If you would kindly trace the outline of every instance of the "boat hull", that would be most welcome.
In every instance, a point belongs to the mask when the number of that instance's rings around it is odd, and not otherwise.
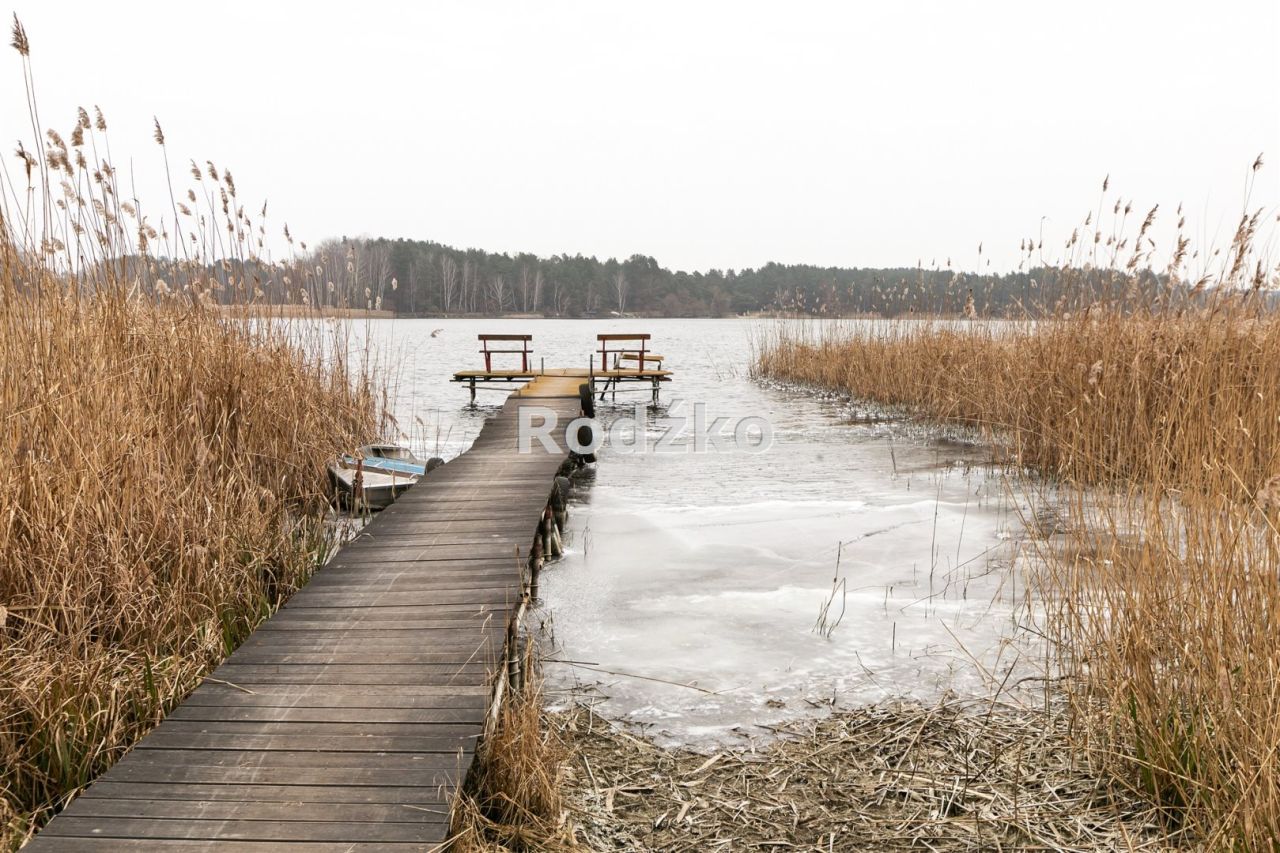
[[[329,466],[329,475],[339,507],[347,509],[378,511],[387,507],[418,481],[417,476],[390,475],[372,471],[360,471],[360,486],[357,490],[355,469],[343,467],[335,463]]]

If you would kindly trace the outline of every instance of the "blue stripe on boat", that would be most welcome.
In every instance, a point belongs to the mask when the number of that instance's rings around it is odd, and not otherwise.
[[[381,457],[366,457],[363,461],[363,470],[410,475],[425,475],[425,466],[404,461]],[[350,467],[355,467],[358,460],[351,456],[343,456],[343,463]]]

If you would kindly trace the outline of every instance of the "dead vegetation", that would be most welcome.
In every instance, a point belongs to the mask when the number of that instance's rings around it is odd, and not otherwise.
[[[487,853],[491,851],[555,849],[572,844],[564,804],[564,787],[570,751],[555,727],[548,725],[543,700],[541,671],[531,644],[525,650],[522,663],[526,677],[522,691],[509,696],[499,710],[494,727],[482,741],[463,788],[454,801],[449,850],[455,853]]]
[[[36,139],[0,186],[0,564],[0,850],[19,844],[53,812],[114,761],[302,583],[328,546],[325,459],[377,431],[380,400],[364,377],[351,374],[340,347],[302,338],[303,328],[224,318],[208,304],[215,276],[253,266],[253,235],[229,174],[220,173],[192,253],[228,251],[169,265],[183,276],[161,278],[152,250],[168,236],[161,221],[152,226],[107,158],[106,119],[80,109],[66,138],[38,126],[27,35],[15,21],[13,42],[24,63]]]
[[[1121,788],[1102,784],[1073,748],[1065,715],[983,702],[967,703],[952,699],[930,706],[902,702],[835,712],[826,718],[793,721],[763,731],[740,747],[710,753],[662,747],[610,724],[584,707],[551,717],[550,724],[571,749],[567,778],[570,836],[582,849],[639,851],[774,850],[1154,850],[1163,834],[1150,807]]]
[[[1113,784],[1077,750],[1065,709],[1037,707],[1015,701],[962,700],[949,695],[934,705],[892,702],[761,727],[738,743],[708,751],[666,746],[600,717],[586,703],[555,713],[544,709],[539,677],[500,711],[498,726],[481,748],[461,796],[455,802],[450,851],[465,853],[544,850],[693,851],[718,850],[1173,850],[1172,838],[1157,809],[1123,785]]]
[[[1043,632],[1055,641],[1074,722],[1071,740],[1080,759],[1105,770],[1153,806],[1170,834],[1182,833],[1211,849],[1275,849],[1280,835],[1280,613],[1280,487],[1280,317],[1274,309],[1277,272],[1254,246],[1261,211],[1245,214],[1230,247],[1203,256],[1218,259],[1219,271],[1194,277],[1185,270],[1190,248],[1181,235],[1165,274],[1172,286],[1157,300],[1139,305],[1126,298],[1051,312],[1051,319],[1022,323],[894,322],[822,335],[813,328],[787,327],[761,348],[758,368],[764,375],[906,409],[922,419],[962,424],[992,438],[1016,465],[1043,476],[1025,481],[1034,504],[1040,488],[1053,490],[1055,544],[1038,555],[1044,568],[1034,588],[1044,612]],[[1110,270],[1119,290],[1136,267],[1132,261]],[[1107,227],[1089,222],[1082,241],[1074,234],[1067,253],[1096,230],[1099,244]],[[1106,244],[1126,245],[1121,219]],[[1062,266],[1062,278],[1069,283],[1074,267]]]

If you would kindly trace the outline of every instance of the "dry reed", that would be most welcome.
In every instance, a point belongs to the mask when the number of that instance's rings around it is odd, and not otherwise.
[[[210,294],[219,288],[253,290],[245,271],[267,268],[252,248],[260,235],[236,201],[231,175],[221,174],[199,236],[188,241],[159,221],[153,226],[137,200],[124,198],[106,151],[106,119],[81,110],[68,139],[38,125],[27,35],[15,21],[14,40],[23,61],[36,143],[17,174],[5,177],[0,232],[0,645],[0,849],[21,843],[42,821],[115,760],[306,579],[329,544],[324,460],[377,430],[379,401],[365,378],[350,375],[343,352],[315,338],[302,342],[300,328],[224,317],[210,307]]]
[[[496,725],[481,743],[465,784],[454,802],[449,849],[455,853],[496,853],[500,851],[557,849],[570,843],[563,800],[564,775],[569,755],[558,731],[546,723],[542,689],[542,677],[533,642],[526,646],[521,663],[526,676],[522,691],[508,697],[499,710]]]
[[[618,728],[583,707],[552,716],[550,723],[574,751],[566,774],[572,838],[579,849],[681,851],[757,849],[825,851],[838,850],[1159,850],[1162,832],[1151,809],[1120,788],[1099,786],[1095,776],[1075,759],[1066,716],[989,703],[945,700],[937,704],[890,703],[834,713],[823,720],[801,719],[764,729],[741,745],[708,752],[662,747]]]
[[[1280,317],[1270,308],[1276,274],[1253,254],[1258,216],[1246,214],[1220,273],[1197,279],[1170,274],[1169,282],[1185,281],[1176,297],[1138,306],[1127,300],[1104,301],[1045,320],[1015,323],[893,322],[818,334],[814,328],[786,327],[760,347],[758,369],[766,377],[833,390],[916,413],[924,418],[964,424],[988,436],[1011,463],[1049,476],[1067,515],[1066,533],[1044,550],[1039,589],[1048,631],[1057,641],[1078,726],[1078,744],[1159,809],[1168,831],[1188,833],[1213,849],[1276,849],[1280,836],[1280,600]],[[1181,264],[1188,247],[1180,237],[1171,269]],[[1025,480],[1029,493],[1047,487],[1044,480]],[[1120,282],[1132,267],[1114,270]]]

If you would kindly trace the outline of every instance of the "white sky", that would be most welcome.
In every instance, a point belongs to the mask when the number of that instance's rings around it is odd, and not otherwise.
[[[1095,207],[1103,175],[1142,212],[1158,201],[1167,223],[1180,201],[1204,238],[1227,242],[1241,208],[1248,167],[1260,151],[1268,157],[1253,197],[1273,212],[1280,197],[1280,18],[1273,2],[851,3],[331,3],[59,3],[19,0],[12,6],[28,28],[43,120],[68,135],[78,105],[100,104],[107,117],[117,167],[132,159],[143,201],[168,204],[150,117],[160,117],[178,173],[189,156],[232,168],[243,198],[270,198],[274,234],[285,221],[302,240],[345,235],[405,236],[493,250],[626,256],[640,251],[678,269],[741,268],[771,261],[856,266],[977,265],[980,240],[996,269],[1015,265],[1019,240],[1040,228],[1057,244]],[[0,90],[0,150],[11,173],[16,139],[29,140],[17,53],[9,49]]]

